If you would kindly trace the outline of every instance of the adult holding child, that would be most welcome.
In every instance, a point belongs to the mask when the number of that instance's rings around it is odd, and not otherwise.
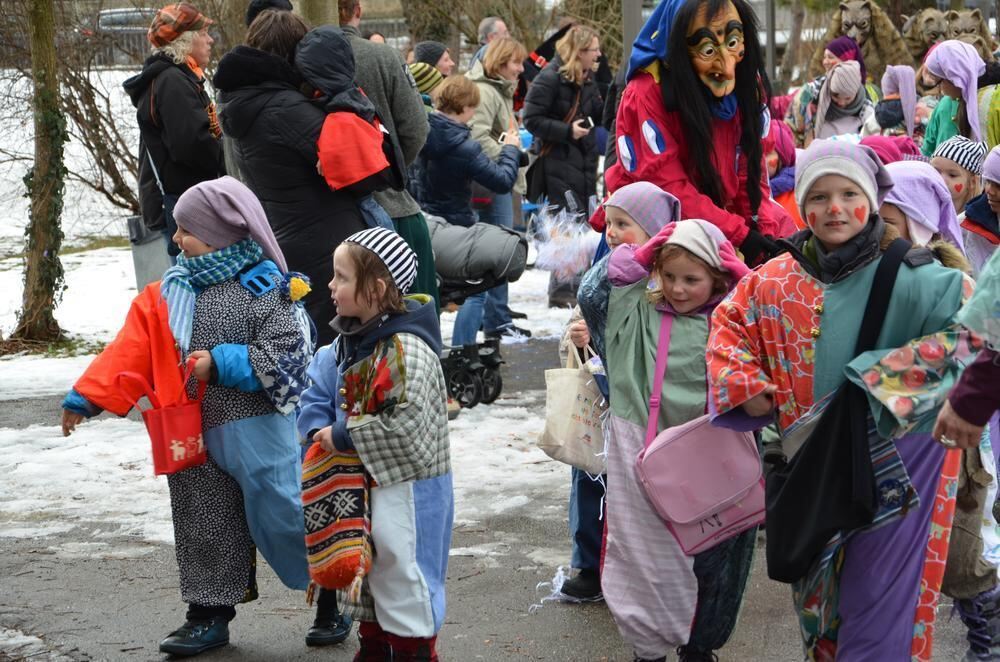
[[[246,43],[235,48],[222,58],[213,81],[220,94],[222,124],[227,136],[232,138],[235,160],[246,183],[262,202],[270,224],[292,268],[309,276],[314,290],[305,299],[307,309],[316,327],[319,345],[327,344],[335,337],[328,325],[335,315],[334,304],[316,287],[328,281],[332,274],[329,256],[344,238],[366,226],[352,194],[332,190],[317,170],[317,143],[326,115],[323,105],[304,96],[301,89],[304,80],[292,63],[296,46],[309,30],[308,23],[292,12],[269,9],[260,13],[248,29]]]

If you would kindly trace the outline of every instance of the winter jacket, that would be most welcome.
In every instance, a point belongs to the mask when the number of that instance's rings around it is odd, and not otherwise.
[[[476,62],[466,76],[476,84],[480,92],[480,102],[472,119],[469,123],[472,131],[472,138],[480,144],[485,154],[493,161],[498,161],[503,147],[498,141],[501,134],[509,132],[514,115],[512,106],[516,84],[508,80],[486,77],[481,60]],[[524,169],[520,169],[513,191],[524,195],[526,189]]]
[[[147,58],[141,73],[125,81],[123,86],[135,107],[140,133],[138,182],[141,212],[145,225],[151,229],[166,229],[163,213],[163,198],[157,180],[157,173],[165,194],[177,196],[199,182],[214,179],[225,174],[220,128],[213,104],[204,88],[204,82],[188,66],[175,64],[167,55],[155,54]]]
[[[602,118],[603,104],[596,84],[591,77],[587,78],[582,87],[570,81],[558,71],[562,61],[557,56],[536,76],[527,93],[523,114],[524,125],[537,139],[535,144],[553,146],[545,157],[545,193],[550,204],[561,208],[566,206],[566,192],[572,192],[581,211],[586,214],[589,197],[596,194],[596,177],[599,154],[597,148],[594,131],[579,140],[573,140],[571,123],[578,119],[590,117],[596,126]],[[564,122],[579,91],[581,98],[571,122]]]
[[[618,160],[604,175],[610,192],[637,181],[650,181],[680,199],[683,218],[695,218],[707,220],[719,227],[735,247],[741,245],[749,231],[749,221],[753,214],[747,190],[748,161],[739,148],[742,126],[739,112],[730,120],[714,118],[712,122],[713,146],[689,144],[678,111],[665,108],[661,89],[659,68],[639,71],[629,82],[622,96],[617,119]],[[757,212],[759,233],[767,236],[781,237],[794,231],[794,226],[786,212],[770,198],[766,171],[762,158],[760,189],[762,198]],[[698,188],[687,165],[691,150],[711,148],[711,159],[719,176],[722,201],[721,207]]]
[[[340,27],[352,47],[356,66],[356,82],[372,102],[381,120],[398,147],[397,153],[402,154],[404,169],[416,159],[428,135],[428,125],[422,101],[413,78],[398,52],[390,46],[371,42],[363,38],[356,27],[346,25]],[[406,191],[387,190],[375,193],[375,198],[391,217],[396,219],[420,213],[420,208]]]
[[[304,393],[299,429],[303,435],[331,424],[335,443],[340,449],[354,449],[375,482],[371,490],[371,533],[376,554],[359,600],[341,593],[339,597],[345,612],[360,620],[377,620],[387,632],[404,637],[432,637],[443,624],[445,609],[445,583],[454,510],[452,478],[446,407],[447,392],[439,358],[442,345],[435,307],[427,295],[406,297],[407,313],[388,314],[364,324],[353,318],[337,318],[334,323],[341,335],[333,346],[321,349],[309,370],[314,384]],[[338,410],[347,413],[338,422]]]
[[[336,312],[324,285],[332,278],[332,252],[346,237],[367,227],[352,194],[332,191],[317,170],[317,142],[327,114],[321,102],[308,100],[300,91],[301,77],[284,59],[245,46],[239,46],[221,59],[213,83],[220,93],[221,117],[224,131],[233,141],[236,160],[247,185],[260,199],[290,269],[305,273],[312,281],[313,290],[303,301],[317,328],[320,345],[333,340],[328,324]]]
[[[418,159],[416,181],[412,183],[411,191],[426,212],[446,219],[450,223],[469,227],[478,220],[471,204],[471,182],[475,181],[496,193],[508,193],[516,181],[520,152],[515,146],[502,146],[499,160],[495,162],[486,155],[479,143],[471,138],[471,129],[439,113],[428,116],[431,131]]]

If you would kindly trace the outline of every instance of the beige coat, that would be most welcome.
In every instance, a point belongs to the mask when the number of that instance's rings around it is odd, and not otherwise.
[[[477,61],[467,75],[469,79],[476,83],[480,92],[480,103],[469,125],[472,131],[471,136],[482,146],[483,150],[490,159],[496,161],[499,157],[502,147],[498,140],[501,134],[508,131],[513,117],[513,100],[515,89],[513,82],[502,79],[489,78],[485,74],[481,60]],[[526,191],[525,168],[520,168],[513,191],[523,195]]]

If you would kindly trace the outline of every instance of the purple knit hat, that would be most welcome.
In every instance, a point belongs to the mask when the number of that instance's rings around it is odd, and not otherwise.
[[[982,167],[982,178],[995,182],[1000,183],[1000,144],[991,150],[984,159]]]
[[[985,71],[985,64],[976,49],[969,44],[956,40],[948,40],[938,44],[936,48],[928,55],[925,66],[929,72],[935,76],[949,81],[961,90],[967,116],[973,140],[978,141],[982,140],[980,131],[977,86],[978,79]]]
[[[847,178],[856,183],[865,193],[868,198],[871,211],[876,211],[881,205],[886,195],[893,185],[892,178],[879,158],[870,147],[841,140],[817,139],[812,142],[809,147],[799,154],[796,164],[795,181],[795,196],[803,219],[807,217],[804,207],[807,194],[818,178],[827,175],[839,175]]]
[[[287,271],[285,258],[269,225],[264,211],[259,201],[250,189],[233,177],[224,176],[218,179],[202,182],[185,191],[178,200],[173,212],[177,225],[215,249],[221,249],[247,238],[251,238],[263,248],[265,255],[275,263],[283,273]]]
[[[623,210],[637,222],[646,232],[651,237],[655,236],[665,225],[671,222],[680,220],[681,216],[680,202],[673,196],[654,184],[644,181],[640,181],[625,186],[617,190],[603,205],[605,207],[612,206]]]
[[[964,251],[961,231],[951,196],[940,174],[929,164],[917,161],[900,161],[885,166],[895,184],[885,197],[884,202],[894,205],[900,209],[908,219],[921,225],[932,233],[939,233],[946,239]]]
[[[882,91],[886,96],[894,94],[899,95],[908,137],[912,137],[915,123],[915,111],[917,103],[915,73],[911,66],[901,65],[888,65],[882,78],[881,83]]]
[[[835,55],[841,61],[852,60],[859,62],[862,83],[867,82],[867,74],[863,56],[859,45],[849,36],[843,35],[834,39],[826,45],[826,49]]]

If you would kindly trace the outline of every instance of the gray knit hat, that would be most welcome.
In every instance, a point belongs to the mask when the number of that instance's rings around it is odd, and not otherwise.
[[[446,45],[440,42],[434,41],[424,41],[416,44],[413,51],[415,62],[423,62],[435,66],[448,49]]]
[[[934,152],[932,157],[941,157],[952,161],[973,174],[978,175],[982,174],[982,166],[988,151],[985,142],[977,142],[957,134],[938,145]]]
[[[345,241],[357,244],[373,252],[384,264],[392,277],[394,283],[401,293],[405,294],[416,279],[418,262],[416,254],[396,232],[380,227],[373,227],[351,235]]]

